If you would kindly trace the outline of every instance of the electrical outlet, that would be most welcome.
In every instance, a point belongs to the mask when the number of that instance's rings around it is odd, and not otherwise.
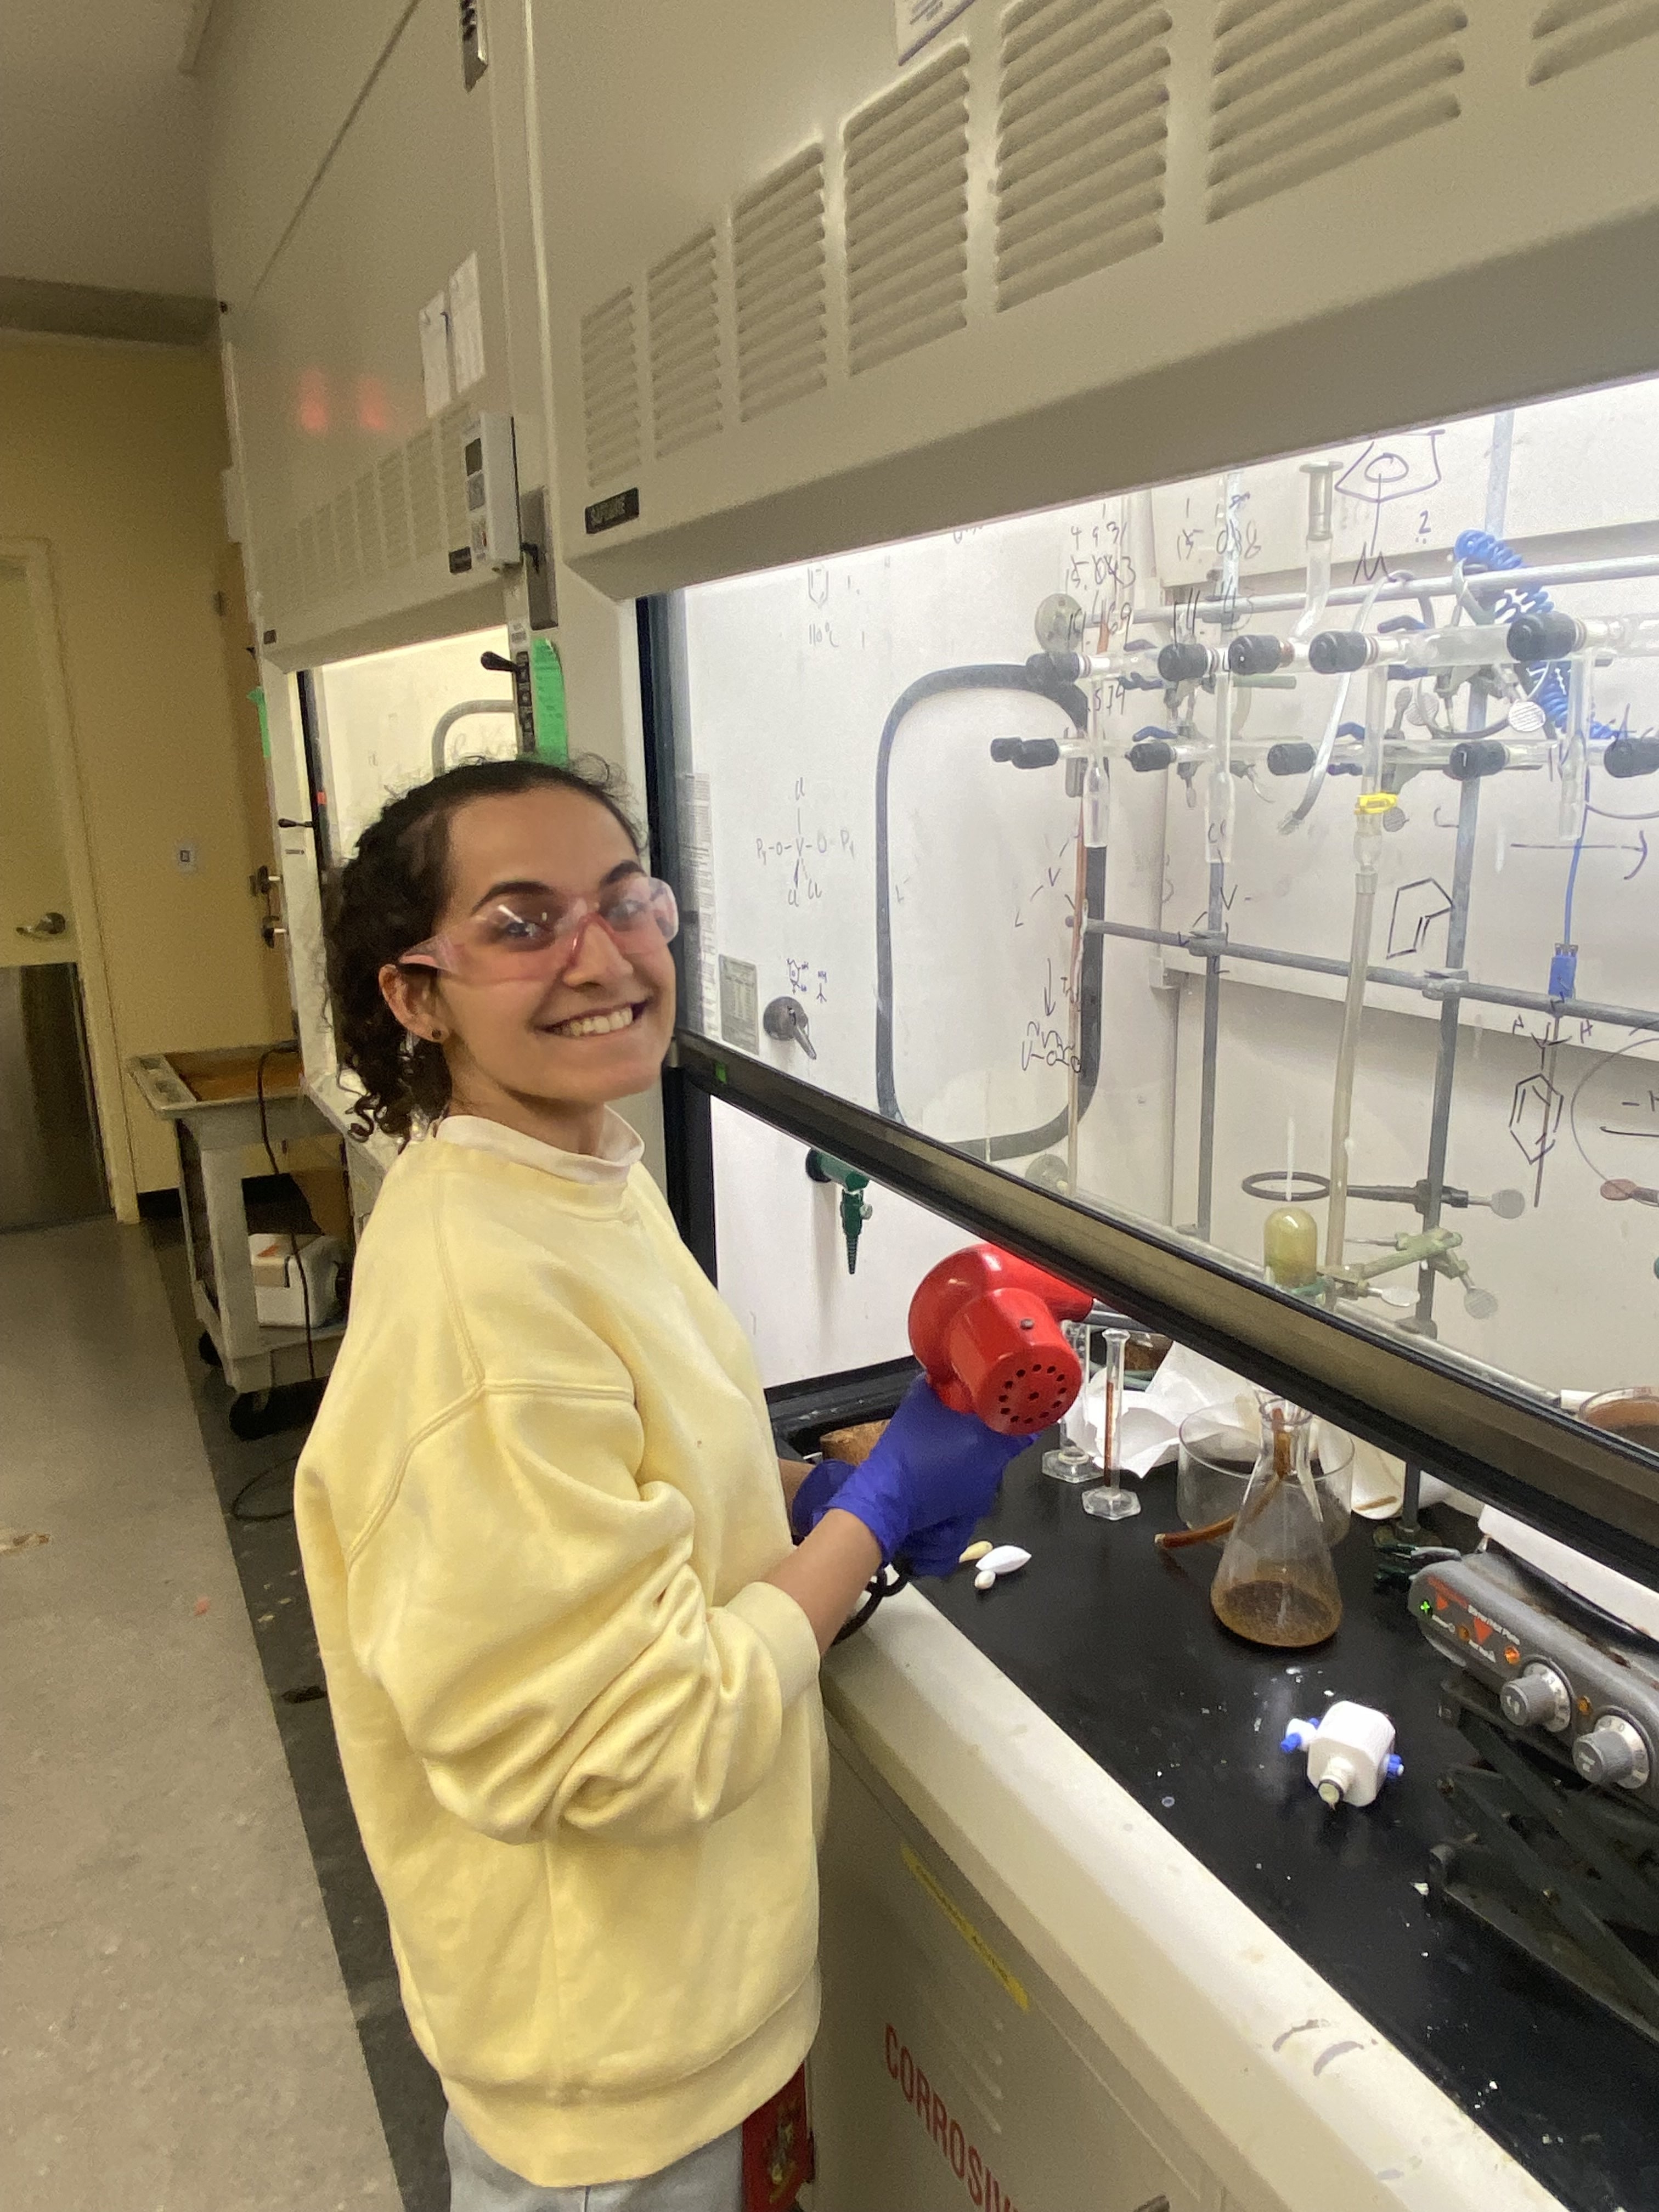
[[[180,873],[189,875],[199,872],[199,847],[193,842],[180,842],[174,848],[175,865]]]

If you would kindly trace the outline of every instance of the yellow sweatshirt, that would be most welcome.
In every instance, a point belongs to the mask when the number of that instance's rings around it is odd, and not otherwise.
[[[815,1636],[799,1607],[763,1577],[790,1548],[773,1441],[750,1351],[737,1322],[689,1255],[654,1184],[637,1164],[597,1182],[572,1180],[568,1157],[517,1139],[517,1156],[428,1139],[393,1165],[362,1242],[346,1338],[295,1479],[298,1528],[346,1780],[389,1917],[409,2019],[464,2125],[496,2160],[541,2186],[573,2186],[649,2174],[734,2125],[790,2077],[811,2042],[817,2013],[816,1834],[826,1771]]]

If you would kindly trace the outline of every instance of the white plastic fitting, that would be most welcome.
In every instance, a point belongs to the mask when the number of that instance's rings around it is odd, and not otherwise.
[[[1393,1723],[1383,1711],[1346,1701],[1334,1703],[1318,1723],[1292,1719],[1280,1746],[1285,1752],[1306,1752],[1308,1779],[1327,1806],[1333,1808],[1345,1803],[1363,1807],[1376,1799],[1384,1781],[1403,1773],[1403,1762],[1394,1753],[1395,1734]]]

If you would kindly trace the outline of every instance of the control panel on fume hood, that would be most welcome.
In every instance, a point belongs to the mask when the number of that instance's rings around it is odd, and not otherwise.
[[[687,590],[678,602],[675,707],[690,1024],[714,1041],[1127,1222],[1155,1225],[1304,1301],[1449,1361],[1522,1379],[1638,1444],[1650,1437],[1659,1285],[1659,383],[1645,383],[1333,447],[1193,482]],[[796,1026],[732,1024],[735,976],[802,1012]]]
[[[522,557],[518,508],[518,490],[514,426],[510,415],[485,411],[473,416],[462,431],[462,453],[468,538],[465,550],[468,566],[499,570],[516,564]]]

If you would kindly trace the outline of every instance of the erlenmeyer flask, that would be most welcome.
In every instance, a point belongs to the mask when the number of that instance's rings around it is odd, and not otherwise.
[[[1328,1550],[1310,1465],[1311,1421],[1307,1413],[1281,1399],[1267,1397],[1261,1401],[1261,1441],[1257,1460],[1212,1587],[1210,1601],[1217,1616],[1231,1632],[1254,1643],[1278,1648],[1299,1648],[1323,1642],[1341,1620],[1341,1601]]]

